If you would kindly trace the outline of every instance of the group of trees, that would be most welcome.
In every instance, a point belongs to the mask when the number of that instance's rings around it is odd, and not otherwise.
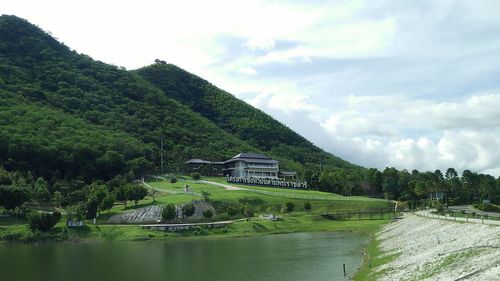
[[[382,171],[372,168],[362,173],[358,171],[349,173],[344,170],[338,169],[331,171],[325,170],[321,171],[307,170],[304,177],[312,189],[332,192],[344,195],[365,195],[384,198],[392,200],[415,201],[426,199],[430,192],[444,192],[446,201],[450,204],[468,204],[479,203],[483,200],[489,200],[494,203],[500,203],[500,178],[496,179],[490,175],[473,172],[465,169],[461,175],[453,168],[447,169],[444,173],[440,170],[423,172],[416,170],[410,172],[406,170],[398,170],[393,167],[387,167]]]
[[[9,172],[4,169],[0,165],[0,206],[14,214],[18,214],[22,206],[27,202],[32,202],[32,204],[47,205],[51,205],[55,207],[72,207],[73,212],[82,214],[88,219],[94,218],[99,212],[111,209],[116,201],[122,202],[126,205],[127,201],[132,201],[136,203],[147,195],[147,189],[141,185],[133,182],[134,178],[134,174],[119,175],[106,182],[102,181],[96,181],[90,184],[75,180],[71,182],[57,181],[53,183],[47,181],[41,177],[34,180],[31,173]]]

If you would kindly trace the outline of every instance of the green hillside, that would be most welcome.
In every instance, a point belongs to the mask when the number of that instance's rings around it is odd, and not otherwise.
[[[335,167],[349,169],[359,168],[337,157],[325,152],[289,128],[265,113],[238,99],[197,76],[185,71],[174,65],[159,62],[136,71],[148,81],[157,86],[166,93],[166,95],[188,106],[194,111],[198,112],[227,132],[235,135],[251,144],[284,161],[291,159],[296,163],[300,163],[300,166],[286,163],[298,169],[305,164],[319,165],[320,161],[324,165],[331,168]]]
[[[0,16],[0,164],[9,170],[30,171],[37,177],[91,180],[96,179],[107,180],[118,174],[124,174],[131,170],[136,174],[159,169],[159,139],[164,136],[166,163],[168,171],[177,171],[184,160],[193,157],[220,160],[226,159],[240,152],[264,152],[280,161],[282,167],[303,172],[308,165],[315,167],[321,162],[324,167],[332,169],[338,167],[358,170],[359,168],[316,147],[307,140],[261,111],[237,99],[200,78],[171,65],[160,62],[136,71],[129,71],[91,59],[70,49],[39,28],[16,16]]]

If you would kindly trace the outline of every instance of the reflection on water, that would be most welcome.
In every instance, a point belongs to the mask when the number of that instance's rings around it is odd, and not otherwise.
[[[179,240],[144,242],[116,242],[65,244],[19,245],[0,245],[0,280],[38,280],[42,281],[93,280],[145,281],[150,280],[215,280],[219,281],[296,280],[347,280],[343,276],[342,264],[345,263],[348,274],[352,275],[362,262],[361,249],[369,242],[366,236],[349,233],[296,233],[247,238],[184,240]]]

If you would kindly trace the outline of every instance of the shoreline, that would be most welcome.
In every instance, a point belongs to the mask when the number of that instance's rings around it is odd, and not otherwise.
[[[304,232],[347,232],[371,234],[388,222],[388,220],[338,221],[327,220],[316,214],[303,214],[285,215],[282,220],[276,222],[264,220],[236,221],[229,226],[222,228],[209,228],[199,227],[193,230],[169,232],[145,229],[138,225],[97,225],[87,224],[83,229],[67,229],[62,223],[58,224],[54,230],[45,233],[39,232],[31,232],[26,224],[4,226],[0,226],[0,243],[37,243],[46,241],[63,243],[68,242],[72,243],[98,241],[141,241],[186,239],[227,238],[247,237]]]
[[[367,254],[362,267],[353,280],[458,280],[465,277],[469,280],[494,280],[500,276],[500,227],[496,226],[473,223],[459,222],[422,217],[412,214],[407,214],[404,218],[382,226],[380,230],[376,232],[367,248]]]

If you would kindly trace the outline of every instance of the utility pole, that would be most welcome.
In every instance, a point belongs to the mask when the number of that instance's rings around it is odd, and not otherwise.
[[[162,175],[163,173],[163,144],[164,136],[165,135],[161,134],[160,139],[160,157],[161,167],[160,171]]]

